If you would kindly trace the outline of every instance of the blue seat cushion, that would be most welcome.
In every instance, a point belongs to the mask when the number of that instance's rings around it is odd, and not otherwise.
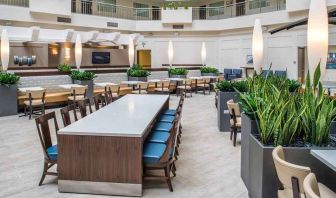
[[[153,131],[148,137],[146,140],[147,142],[152,143],[160,143],[165,144],[169,138],[170,134],[170,133],[165,132]]]
[[[162,122],[157,122],[153,129],[155,131],[165,132],[169,133],[173,127],[173,124],[172,123]]]
[[[174,116],[176,115],[176,110],[172,109],[170,109],[166,110],[163,114],[163,115],[167,115]]]
[[[166,148],[166,146],[165,144],[155,143],[145,143],[144,147],[143,158],[144,162],[148,164],[157,163],[161,158]]]
[[[175,119],[175,116],[165,115],[164,115],[160,117],[159,120],[161,122],[173,123]]]
[[[58,152],[57,145],[56,145],[49,147],[47,150],[48,155],[51,160],[57,160]]]

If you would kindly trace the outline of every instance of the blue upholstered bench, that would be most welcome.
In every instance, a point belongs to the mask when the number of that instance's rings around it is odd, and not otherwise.
[[[157,131],[154,131],[147,137],[146,142],[151,143],[157,143],[166,144],[167,140],[169,139],[170,133]]]
[[[165,144],[155,143],[145,143],[144,147],[143,158],[144,162],[148,164],[151,164],[159,162],[166,148],[166,146]]]
[[[165,115],[164,115],[160,117],[158,121],[161,122],[173,123],[175,119],[175,116]]]
[[[171,129],[173,128],[173,124],[172,123],[162,122],[157,122],[153,129],[153,131],[157,131],[170,133]]]
[[[176,110],[172,109],[170,109],[166,110],[163,114],[163,115],[176,116]]]

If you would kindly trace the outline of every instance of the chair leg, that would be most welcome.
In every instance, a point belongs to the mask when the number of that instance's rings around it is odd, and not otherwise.
[[[236,128],[234,131],[234,137],[233,144],[235,148],[236,145],[237,131],[237,130]]]
[[[230,134],[230,140],[232,140],[233,134],[233,129],[231,127]]]
[[[172,169],[173,177],[176,177],[176,166],[174,161],[172,164]]]
[[[42,115],[46,114],[45,113],[45,105],[42,105]]]
[[[41,186],[45,178],[47,170],[48,170],[48,163],[44,162],[43,174],[42,174],[39,184],[39,186]]]
[[[27,107],[28,106],[24,105],[24,110],[25,118],[27,115]]]
[[[170,167],[168,166],[170,166],[169,164],[166,168],[165,166],[165,173],[166,179],[170,192],[173,192],[173,189],[170,176]]]
[[[32,106],[29,106],[29,119],[31,119],[33,111]]]

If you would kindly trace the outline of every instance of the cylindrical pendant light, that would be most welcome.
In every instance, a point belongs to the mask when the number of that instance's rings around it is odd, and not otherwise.
[[[205,67],[206,63],[206,60],[207,56],[206,45],[204,41],[202,44],[201,56],[202,60],[202,63]]]
[[[81,65],[82,59],[82,46],[80,34],[77,34],[76,38],[75,49],[75,56],[76,66],[79,71]]]
[[[135,54],[134,47],[134,43],[133,38],[130,38],[129,41],[129,47],[128,45],[129,49],[128,47],[129,57],[129,61],[130,67],[132,67],[134,63],[134,58]]]
[[[172,66],[173,59],[174,55],[173,43],[171,39],[169,42],[168,51],[168,57],[169,65]]]
[[[259,74],[260,74],[263,63],[264,54],[263,37],[262,28],[260,19],[256,19],[255,22],[253,33],[252,53],[253,57],[253,64],[255,71]]]
[[[1,56],[2,68],[4,72],[6,72],[8,68],[9,58],[9,40],[7,35],[7,31],[5,29],[2,31],[1,40]]]
[[[328,36],[329,38],[328,29],[328,14],[326,2],[325,0],[312,0],[310,4],[309,16],[308,21],[307,43],[308,53],[308,60],[310,73],[312,79],[313,77],[314,71],[319,62],[321,61],[321,79],[323,79],[325,72],[327,58],[328,52]]]

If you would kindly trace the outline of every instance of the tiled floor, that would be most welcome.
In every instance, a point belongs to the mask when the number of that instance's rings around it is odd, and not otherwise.
[[[145,183],[144,197],[209,197],[232,198],[241,198],[248,197],[246,189],[240,177],[240,145],[233,147],[228,133],[220,133],[217,128],[217,119],[216,110],[214,104],[214,95],[205,95],[198,94],[186,99],[183,114],[183,124],[184,130],[179,159],[177,163],[177,177],[173,179],[174,192],[170,193],[165,183],[157,185]],[[43,154],[36,129],[35,122],[24,117],[13,116],[0,118],[0,197],[83,197],[104,197],[102,196],[59,193],[57,189],[57,181],[55,177],[51,176],[47,176],[43,186],[39,187],[38,184],[42,171]],[[171,100],[171,107],[175,107],[178,98],[172,95]],[[62,127],[61,120],[58,124]]]

